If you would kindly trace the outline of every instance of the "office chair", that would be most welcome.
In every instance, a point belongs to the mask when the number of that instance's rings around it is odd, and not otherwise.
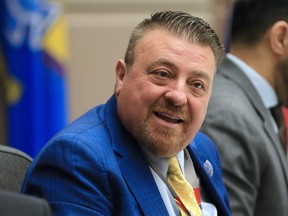
[[[14,148],[8,146],[0,145],[0,166],[1,164],[0,173],[0,190],[18,192],[19,194],[21,189],[22,183],[23,181],[27,171],[32,161],[32,158],[23,152]]]

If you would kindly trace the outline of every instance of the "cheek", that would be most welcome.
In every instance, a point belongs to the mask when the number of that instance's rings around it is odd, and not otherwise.
[[[144,113],[147,107],[145,99],[139,90],[138,87],[131,85],[123,85],[123,86],[118,97],[118,110],[119,114],[121,117],[121,119],[125,121],[133,124],[133,122],[137,122],[138,119],[142,118],[142,113]]]
[[[193,130],[199,130],[203,122],[206,115],[207,110],[208,106],[208,99],[201,99],[201,100],[197,98],[195,99],[194,97],[194,101],[190,103],[190,109],[191,123],[191,127],[193,127]]]

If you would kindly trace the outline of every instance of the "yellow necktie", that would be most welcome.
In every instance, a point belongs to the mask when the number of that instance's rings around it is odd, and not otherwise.
[[[201,216],[202,214],[201,210],[198,204],[192,187],[186,180],[180,168],[178,161],[176,157],[172,157],[169,162],[169,166],[167,174],[167,178],[169,183],[181,200],[189,212],[190,212],[195,216]],[[184,209],[180,208],[181,214],[182,216],[187,215]]]

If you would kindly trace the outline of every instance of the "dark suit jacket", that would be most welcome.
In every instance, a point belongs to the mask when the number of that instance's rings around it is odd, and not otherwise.
[[[45,200],[33,197],[12,192],[2,191],[0,191],[0,215],[3,216],[50,216],[51,214],[50,208],[48,204]]]
[[[225,58],[217,73],[214,81],[213,92],[209,104],[208,111],[202,129],[205,133],[209,135],[216,144],[218,148],[222,164],[224,180],[228,191],[232,215],[259,216],[269,216],[273,215],[282,216],[288,215],[288,163],[278,137],[273,129],[269,112],[265,107],[258,93],[250,81],[241,69],[227,58]]]
[[[89,111],[54,137],[44,148],[42,152],[34,159],[24,182],[23,192],[46,198],[49,202],[55,215],[142,215],[153,216],[168,215],[165,206],[144,156],[138,143],[125,129],[118,118],[116,107],[116,100],[114,96],[105,105],[101,105]],[[204,135],[199,133],[188,149],[195,165],[196,171],[200,178],[202,184],[207,190],[209,200],[213,202],[221,215],[229,215],[229,206],[226,189],[221,179],[222,175],[217,152],[212,142]]]

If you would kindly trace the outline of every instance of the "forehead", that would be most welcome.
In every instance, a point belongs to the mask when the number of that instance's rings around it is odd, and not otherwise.
[[[195,66],[195,64],[199,67],[207,67],[208,70],[212,69],[214,72],[215,66],[215,59],[212,50],[209,46],[205,46],[189,41],[185,38],[177,37],[173,35],[165,30],[161,29],[155,29],[157,30],[152,30],[146,33],[143,38],[139,40],[135,48],[135,62],[149,62],[158,61],[158,59],[165,59],[168,61],[172,61],[177,64],[177,63],[181,64],[185,63],[188,67],[190,64]]]

